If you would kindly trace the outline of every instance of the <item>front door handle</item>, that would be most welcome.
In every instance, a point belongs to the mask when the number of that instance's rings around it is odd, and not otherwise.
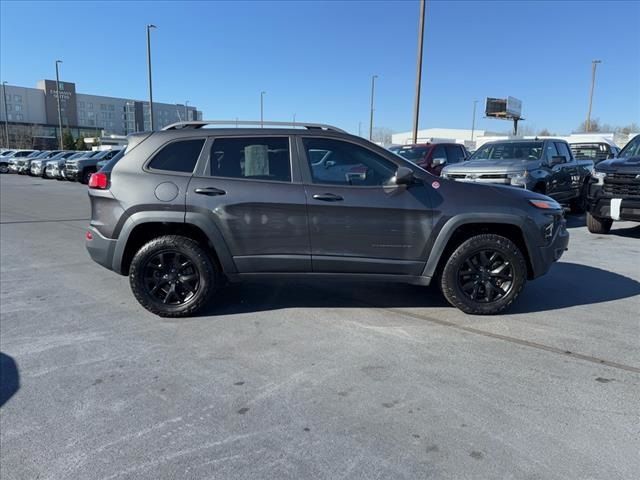
[[[315,194],[313,195],[313,199],[324,201],[332,202],[337,201],[342,201],[344,197],[330,193],[326,193],[322,194]]]
[[[212,187],[202,187],[200,188],[196,188],[194,191],[195,193],[205,195],[212,196],[225,195],[226,191]]]

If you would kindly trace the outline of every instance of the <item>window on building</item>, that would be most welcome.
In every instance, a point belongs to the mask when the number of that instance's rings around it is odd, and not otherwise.
[[[108,107],[109,112],[110,111],[114,111],[115,110],[115,106],[112,104],[111,103]]]
[[[89,126],[93,126],[95,125],[95,121],[93,119],[89,119],[87,122],[87,123]]]
[[[14,101],[17,103],[21,103],[22,101],[22,96],[20,95],[14,95]]]
[[[179,141],[171,143],[163,148],[152,160],[149,164],[149,169],[160,170],[164,170],[189,173],[193,171],[201,151],[204,144],[204,139],[198,139],[194,140]]]
[[[112,112],[108,112],[108,117],[109,119],[113,119],[114,117],[114,113]]]
[[[289,148],[289,139],[285,137],[255,137],[253,138],[216,138],[212,146],[210,160],[210,175],[212,176],[253,180],[267,180],[291,182],[291,172]]]
[[[22,111],[22,105],[16,104],[15,107],[15,111],[18,112]]]
[[[105,110],[107,110],[107,105],[105,104],[100,104],[100,109],[104,111]]]
[[[19,113],[17,114],[16,115],[16,121],[23,121],[24,119],[23,115]]]
[[[13,114],[9,113],[8,116],[8,120],[11,121],[13,120]]]
[[[89,102],[87,104],[87,108],[90,110],[94,109],[93,108],[93,103]]]
[[[101,112],[101,118],[103,119],[107,119],[107,112]]]
[[[7,108],[9,111],[13,111],[13,105],[9,103],[7,103]]]

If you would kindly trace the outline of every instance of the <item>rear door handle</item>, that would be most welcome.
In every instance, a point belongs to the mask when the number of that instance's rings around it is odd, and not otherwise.
[[[324,201],[332,202],[337,201],[342,201],[344,197],[330,193],[326,193],[322,194],[315,194],[313,195],[313,199]]]
[[[202,187],[200,188],[196,188],[194,191],[195,193],[205,195],[212,196],[225,195],[226,191],[212,187]]]

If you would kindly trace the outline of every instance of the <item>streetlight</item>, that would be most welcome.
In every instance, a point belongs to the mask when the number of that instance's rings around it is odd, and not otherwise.
[[[370,121],[369,136],[369,140],[372,141],[373,128],[374,108],[374,103],[375,83],[375,79],[378,78],[378,75],[373,75],[371,79],[371,92],[370,115]]]
[[[8,82],[3,80],[2,84],[3,98],[4,103],[5,121],[5,140],[6,142],[5,147],[9,148],[9,144],[8,123],[8,115],[7,102],[5,86]]]
[[[478,102],[478,100],[474,100],[473,103],[473,114],[472,121],[471,138],[472,143],[474,139],[475,124],[476,114],[476,106]]]
[[[63,63],[61,60],[56,60],[55,64],[56,70],[56,83],[57,105],[59,124],[59,149],[62,150],[64,149],[63,144],[62,120],[61,110],[60,93],[59,70],[58,64]]]
[[[295,128],[296,122],[296,113],[294,113],[293,116],[293,125]]]
[[[150,128],[153,132],[154,128],[153,107],[152,84],[151,54],[150,33],[151,28],[156,29],[157,27],[151,23],[146,26],[147,40],[147,49],[148,71],[149,95],[149,104],[150,124]]]
[[[185,102],[185,109],[184,107],[185,115],[185,121],[188,121],[188,111],[187,107],[189,102],[187,99]]]
[[[265,91],[261,91],[260,98],[260,116],[261,128],[263,128],[264,116],[264,96],[266,93]]]
[[[413,139],[413,144],[417,143],[419,116],[419,109],[421,89],[422,64],[423,58],[424,23],[425,19],[425,0],[420,0],[420,9],[418,41],[417,66],[416,86],[414,104]]]
[[[602,60],[592,60],[592,70],[591,87],[590,92],[589,105],[587,117],[585,125],[585,129],[587,133],[590,131],[591,125],[591,121],[592,103],[595,84],[595,80],[597,64],[602,63]]]

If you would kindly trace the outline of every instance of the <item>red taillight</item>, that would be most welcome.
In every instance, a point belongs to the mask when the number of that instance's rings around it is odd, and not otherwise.
[[[91,232],[90,231],[86,231],[85,236],[85,237],[87,241],[91,241],[93,238],[93,236]]]
[[[88,183],[89,188],[100,189],[108,189],[108,178],[107,174],[101,172],[97,172],[92,174],[89,180],[89,185]]]

